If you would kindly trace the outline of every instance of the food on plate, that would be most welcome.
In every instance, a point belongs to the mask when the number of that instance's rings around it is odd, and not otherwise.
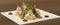
[[[21,16],[22,11],[21,7],[17,4],[17,8],[15,14],[17,16]]]
[[[28,11],[28,14],[25,15],[24,19],[29,20],[34,20],[34,18],[36,18],[32,11],[33,10]]]
[[[37,12],[36,7],[36,5],[33,6],[26,3],[22,2],[22,5],[21,6],[17,5],[17,7],[15,15],[20,17],[21,15],[21,19],[30,20],[34,20],[36,18],[42,18],[38,12],[40,11]]]
[[[33,13],[35,14],[36,18],[41,18],[41,16],[39,14],[40,12],[36,10],[36,5],[34,5]],[[39,12],[39,13],[38,14],[38,12]]]

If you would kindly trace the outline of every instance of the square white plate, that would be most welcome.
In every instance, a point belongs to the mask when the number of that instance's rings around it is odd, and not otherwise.
[[[40,9],[40,14],[42,18],[37,19],[25,22],[19,17],[18,17],[14,15],[15,11],[10,11],[14,14],[12,15],[7,14],[10,12],[2,12],[1,14],[15,22],[20,25],[24,25],[25,24],[37,22],[47,20],[51,19],[60,18],[60,16],[50,13]],[[47,13],[49,17],[46,18],[45,16]]]

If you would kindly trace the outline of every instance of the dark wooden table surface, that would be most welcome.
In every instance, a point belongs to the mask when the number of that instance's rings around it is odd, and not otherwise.
[[[25,2],[31,4],[31,5],[36,4],[38,8],[42,9],[49,12],[56,14],[60,16],[60,0],[23,0]],[[16,5],[19,4],[21,5],[22,0],[4,0],[0,0],[0,12],[11,11],[16,9]],[[57,19],[49,20],[39,22],[28,24],[25,25],[60,25],[60,18]],[[0,25],[19,25],[17,24],[11,20],[0,14]]]

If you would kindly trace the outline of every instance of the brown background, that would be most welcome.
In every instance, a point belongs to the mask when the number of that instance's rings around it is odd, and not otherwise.
[[[31,4],[31,5],[36,4],[38,8],[42,9],[55,14],[60,15],[60,0],[23,0],[25,2]],[[0,12],[1,12],[5,11],[3,12],[8,11],[15,10],[16,9],[16,5],[19,4],[21,4],[22,0],[4,0],[0,0]],[[48,20],[35,23],[27,24],[25,25],[60,25],[60,18],[57,19],[49,20]],[[0,14],[0,25],[19,25],[17,24],[4,16]]]

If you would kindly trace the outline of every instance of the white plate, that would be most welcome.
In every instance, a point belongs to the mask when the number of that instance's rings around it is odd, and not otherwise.
[[[18,17],[14,15],[8,15],[9,12],[2,12],[1,14],[15,22],[20,25],[22,24],[22,25],[26,24],[31,23],[42,21],[51,19],[60,18],[60,16],[47,12],[43,10],[40,10],[40,16],[41,14],[42,18],[37,19],[25,22],[19,17]],[[44,17],[46,14],[49,16],[48,18]],[[10,11],[14,14],[15,11]]]

